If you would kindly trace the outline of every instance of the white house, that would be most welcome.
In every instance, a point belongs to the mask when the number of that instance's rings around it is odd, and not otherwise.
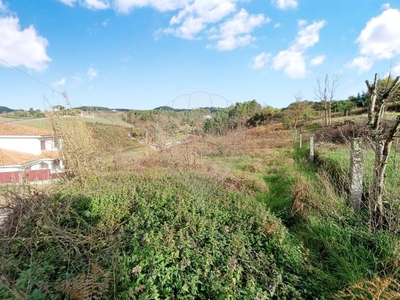
[[[53,132],[48,130],[42,129],[33,128],[16,124],[5,123],[7,124],[0,124],[0,149],[4,149],[39,155],[46,151],[58,151],[61,146],[61,137],[58,136],[56,137]]]
[[[59,177],[62,173],[64,168],[59,152],[62,142],[62,137],[53,135],[52,131],[28,127],[17,124],[0,124],[0,183],[12,183],[24,181],[29,181],[48,180]]]

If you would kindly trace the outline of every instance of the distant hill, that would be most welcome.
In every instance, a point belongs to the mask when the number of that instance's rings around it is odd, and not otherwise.
[[[222,109],[224,108],[214,107],[204,107],[189,109],[180,109],[174,108],[167,106],[163,106],[153,109],[155,110],[159,110],[172,111],[176,112],[189,111],[199,109],[209,110],[210,112],[214,112]]]
[[[106,107],[96,106],[80,106],[82,107],[78,107],[75,109],[79,109],[83,111],[92,111],[90,112],[97,111],[103,111],[107,112],[114,111],[127,112],[131,109],[116,108],[118,109],[111,109]]]
[[[4,106],[0,106],[0,113],[6,113],[15,111],[14,109],[10,109],[10,108]]]
[[[92,112],[109,112],[113,111],[124,112],[128,112],[132,109],[119,108],[115,108],[111,109],[107,107],[95,106],[83,106],[79,107],[76,107],[76,109],[79,109],[83,111]],[[179,108],[175,108],[168,106],[162,106],[152,109],[158,111],[156,110],[172,111],[176,112],[189,111],[199,109],[203,109],[211,111],[209,112],[214,112],[222,109],[224,108],[214,107],[204,107],[192,109]]]
[[[153,109],[156,110],[168,110],[166,111],[172,110],[176,110],[174,108],[167,106],[161,106]]]

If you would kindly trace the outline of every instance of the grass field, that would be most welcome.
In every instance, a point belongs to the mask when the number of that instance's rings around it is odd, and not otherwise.
[[[222,136],[206,136],[199,140],[147,153],[144,145],[132,144],[123,127],[72,122],[64,127],[66,133],[75,134],[64,143],[73,176],[43,191],[29,190],[12,198],[14,211],[2,230],[3,238],[0,253],[0,270],[3,277],[0,286],[0,298],[62,299],[66,297],[76,299],[372,299],[377,294],[394,299],[400,295],[398,266],[400,245],[398,236],[390,232],[370,232],[364,216],[346,205],[346,194],[335,185],[325,168],[309,163],[307,147],[298,148],[290,131],[276,125],[236,131]],[[346,174],[346,149],[327,144],[326,158]],[[120,151],[112,152],[116,145],[120,145]],[[89,132],[93,139],[83,139]]]

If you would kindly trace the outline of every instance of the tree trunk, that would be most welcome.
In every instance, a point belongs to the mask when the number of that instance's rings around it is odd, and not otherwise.
[[[387,102],[400,77],[397,77],[388,87],[384,87],[384,89],[378,90],[378,77],[376,73],[375,76],[374,81],[371,85],[367,79],[366,83],[370,94],[371,100],[370,106],[368,110],[368,126],[370,130],[370,134],[373,139],[373,143],[372,144],[375,155],[375,160],[373,177],[369,192],[368,201],[368,206],[370,217],[369,221],[371,229],[376,230],[388,228],[388,217],[384,207],[385,179],[386,167],[394,137],[400,125],[400,116],[397,117],[395,124],[391,127],[389,131],[385,133],[385,130],[382,124],[382,120],[387,107]]]
[[[385,186],[385,176],[386,166],[388,158],[388,147],[391,147],[386,142],[382,142],[378,134],[375,138],[375,162],[372,182],[370,188],[370,193],[368,199],[368,203],[370,215],[370,227],[374,229],[383,229],[387,227],[387,219],[384,205],[383,201]]]
[[[328,118],[328,108],[327,101],[324,101],[324,120],[325,126],[328,126],[329,125]]]
[[[327,122],[328,124],[326,125],[331,125],[331,112],[332,108],[331,103],[331,99],[328,104],[328,118]]]

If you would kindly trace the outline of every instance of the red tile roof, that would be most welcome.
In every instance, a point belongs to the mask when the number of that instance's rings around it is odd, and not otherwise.
[[[0,124],[0,136],[50,136],[54,135],[54,132],[50,130],[36,128],[25,126],[18,124],[8,123],[4,123],[6,124]]]
[[[0,149],[0,166],[4,166],[19,165],[37,160],[42,159],[55,159],[60,157],[59,152],[57,151],[45,151],[41,154],[39,155],[34,155],[32,154],[15,151],[3,149]]]

